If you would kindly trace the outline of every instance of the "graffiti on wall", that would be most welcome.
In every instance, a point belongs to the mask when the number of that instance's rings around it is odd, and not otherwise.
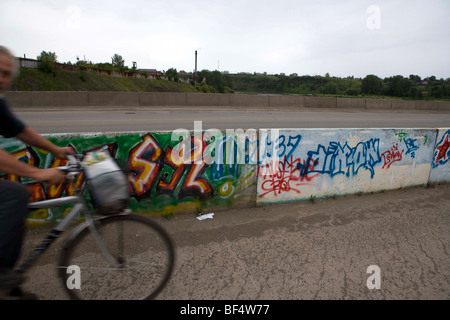
[[[98,136],[66,136],[50,137],[51,141],[60,146],[71,146],[78,153],[84,153],[108,146],[111,154],[126,171],[129,180],[130,202],[131,209],[142,212],[167,213],[199,208],[222,207],[233,205],[251,205],[255,202],[271,202],[306,199],[311,195],[343,194],[351,192],[382,190],[423,183],[435,176],[442,180],[449,176],[450,140],[450,129],[444,129],[436,140],[436,131],[431,129],[373,129],[363,131],[354,129],[325,129],[321,130],[283,129],[266,130],[260,129],[258,139],[250,138],[250,132],[241,135],[236,133],[223,135],[220,131],[189,132],[174,139],[172,134],[152,132],[141,134],[125,134]],[[20,182],[28,186],[32,195],[31,200],[36,201],[72,195],[85,181],[82,175],[71,181],[64,181],[61,185],[51,186],[30,181],[21,177],[0,173],[0,178]],[[0,139],[0,147],[7,150],[20,160],[41,168],[57,167],[65,164],[65,160],[56,159],[42,150],[29,147],[9,139]],[[59,219],[66,209],[62,207],[62,211],[42,210],[34,212],[30,218],[34,221],[45,221]]]
[[[450,130],[447,130],[443,135],[441,139],[436,143],[436,147],[434,152],[432,164],[433,168],[446,164],[449,160],[450,156]]]
[[[164,211],[165,206],[172,208],[187,203],[208,206],[208,200],[211,204],[227,206],[239,201],[250,201],[255,192],[251,190],[256,187],[256,168],[237,159],[240,157],[248,160],[248,156],[243,155],[237,145],[239,141],[236,136],[227,136],[213,141],[206,139],[203,134],[189,137],[191,149],[179,149],[178,146],[184,142],[172,141],[170,133],[148,133],[143,135],[136,134],[110,137],[103,137],[72,139],[50,139],[56,144],[63,146],[69,145],[78,153],[84,154],[90,151],[95,151],[107,146],[111,155],[125,170],[128,177],[130,194],[133,207],[155,212]],[[83,174],[71,181],[63,181],[60,185],[50,186],[12,175],[2,174],[0,178],[20,182],[28,186],[32,194],[31,201],[36,201],[73,195],[75,190],[81,186],[84,181]],[[37,167],[46,168],[62,166],[66,164],[67,160],[57,159],[41,150],[22,145],[10,153],[20,160]],[[34,220],[51,220],[62,214],[42,209],[33,215]],[[235,150],[232,154],[234,161],[210,161],[211,157],[230,157],[230,153],[226,149]],[[181,157],[190,161],[180,161]]]
[[[395,167],[417,162],[421,164],[432,144],[429,138],[434,132],[418,133],[412,130],[369,130],[363,134],[350,130],[326,130],[317,132],[305,130],[292,130],[286,129],[278,132],[273,139],[268,139],[261,157],[262,161],[259,166],[258,183],[258,199],[265,198],[275,200],[282,195],[281,199],[302,198],[302,194],[306,189],[310,192],[316,187],[320,189],[324,184],[331,187],[337,178],[341,186],[347,184],[351,186],[355,182],[354,178],[359,176],[364,172],[368,178],[364,183],[370,185],[372,180],[379,182],[379,178],[375,179],[377,175],[395,174]],[[443,137],[442,142],[442,149],[448,148]],[[435,158],[442,158],[438,151]],[[423,153],[420,148],[424,148]]]

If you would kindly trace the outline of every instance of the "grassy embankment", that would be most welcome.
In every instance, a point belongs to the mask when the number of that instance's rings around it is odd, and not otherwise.
[[[21,68],[19,73],[12,85],[11,90],[16,91],[116,91],[139,92],[198,92],[194,86],[184,83],[176,83],[171,81],[165,80],[125,77],[116,77],[94,72],[57,70],[55,74],[43,72],[37,69]]]

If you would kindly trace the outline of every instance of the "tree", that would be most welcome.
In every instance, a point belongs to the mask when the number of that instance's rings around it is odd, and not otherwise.
[[[166,71],[166,76],[167,76],[169,81],[179,82],[179,77],[178,72],[176,68],[171,68]]]
[[[376,95],[380,93],[382,89],[382,80],[378,77],[375,75],[370,74],[372,75],[368,75],[362,80],[361,87],[361,92],[365,94],[374,94]]]
[[[413,86],[411,87],[410,88],[408,94],[409,97],[415,99],[419,99],[423,98],[423,94],[422,93],[418,88],[417,86]]]
[[[112,65],[113,67],[119,69],[117,70],[124,71],[125,69],[125,62],[121,55],[117,54],[113,54],[115,55],[112,58]]]
[[[411,74],[410,76],[409,74],[409,78],[415,86],[417,84],[420,83],[421,79],[421,77],[420,76]]]
[[[39,69],[45,72],[51,73],[55,74],[55,64],[57,61],[57,57],[55,52],[50,52],[42,51],[40,55],[36,59],[41,62],[40,63]]]
[[[388,84],[388,94],[392,96],[402,97],[406,97],[409,95],[409,91],[412,86],[412,84],[411,80],[400,75],[399,75],[385,79]]]

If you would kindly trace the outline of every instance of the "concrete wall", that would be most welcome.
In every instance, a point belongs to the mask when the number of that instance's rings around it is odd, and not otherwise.
[[[444,101],[426,101],[348,98],[320,97],[293,95],[263,95],[241,94],[213,94],[191,93],[145,92],[62,92],[16,92],[12,91],[7,93],[7,98],[12,107],[43,106],[146,106],[217,106],[273,108],[281,107],[302,108],[352,109],[359,110],[427,110],[446,112],[450,112],[450,102]]]
[[[355,193],[361,192],[365,193],[427,184],[430,173],[432,156],[435,145],[436,135],[436,129],[309,129],[284,129],[279,131],[278,136],[268,137],[268,141],[278,150],[278,159],[274,158],[277,154],[272,149],[266,150],[260,149],[260,164],[258,177],[257,202],[262,203],[281,202]]]
[[[432,157],[431,167],[431,171],[429,180],[431,183],[450,182],[450,128],[442,128],[438,130],[434,151]]]
[[[366,193],[434,183],[450,182],[450,128],[434,129],[266,129],[226,132],[210,129],[200,132],[181,131],[177,137],[171,132],[147,132],[107,134],[55,134],[45,136],[59,146],[72,145],[79,154],[107,146],[113,156],[126,170],[129,179],[130,207],[133,211],[157,214],[170,214],[184,212],[204,212],[231,207],[246,207],[258,204],[283,202],[356,193]],[[27,146],[15,139],[0,138],[0,146],[21,160],[37,167],[44,168],[59,166],[65,164],[42,150]],[[28,184],[34,201],[69,196],[82,180],[56,186],[49,186],[11,175],[0,174],[0,178]],[[28,219],[37,223],[59,219],[67,208],[34,211]],[[184,161],[179,157],[185,155]]]
[[[185,136],[187,140],[172,139],[172,133],[164,132],[148,132],[110,135],[82,134],[47,135],[46,137],[56,144],[62,146],[74,146],[78,154],[108,146],[111,154],[127,171],[131,198],[129,207],[134,211],[156,214],[171,214],[185,212],[204,212],[208,210],[231,207],[250,206],[255,205],[257,171],[256,158],[257,140],[256,131],[249,138],[253,143],[253,152],[245,154],[245,150],[241,153],[237,152],[231,155],[223,151],[225,147],[241,150],[239,146],[246,145],[239,135],[227,135],[215,131],[215,143],[211,142],[209,129],[205,133],[200,132],[190,138],[188,131]],[[5,149],[20,160],[41,168],[56,167],[65,164],[39,149],[29,147],[17,140],[0,138],[0,148]],[[32,200],[36,201],[70,195],[75,187],[80,185],[81,179],[69,185],[49,186],[10,175],[0,174],[0,179],[19,181],[28,185],[32,193]],[[45,209],[34,211],[29,219],[34,222],[42,222],[54,220],[62,217],[66,208],[49,210]],[[181,150],[196,150],[187,155],[186,161],[178,161]],[[187,146],[183,149],[177,149],[181,146]]]

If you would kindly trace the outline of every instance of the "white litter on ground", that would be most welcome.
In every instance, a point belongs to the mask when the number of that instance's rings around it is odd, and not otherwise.
[[[202,220],[210,218],[212,219],[214,215],[214,213],[208,213],[210,214],[206,214],[198,216],[197,217],[198,220]]]

